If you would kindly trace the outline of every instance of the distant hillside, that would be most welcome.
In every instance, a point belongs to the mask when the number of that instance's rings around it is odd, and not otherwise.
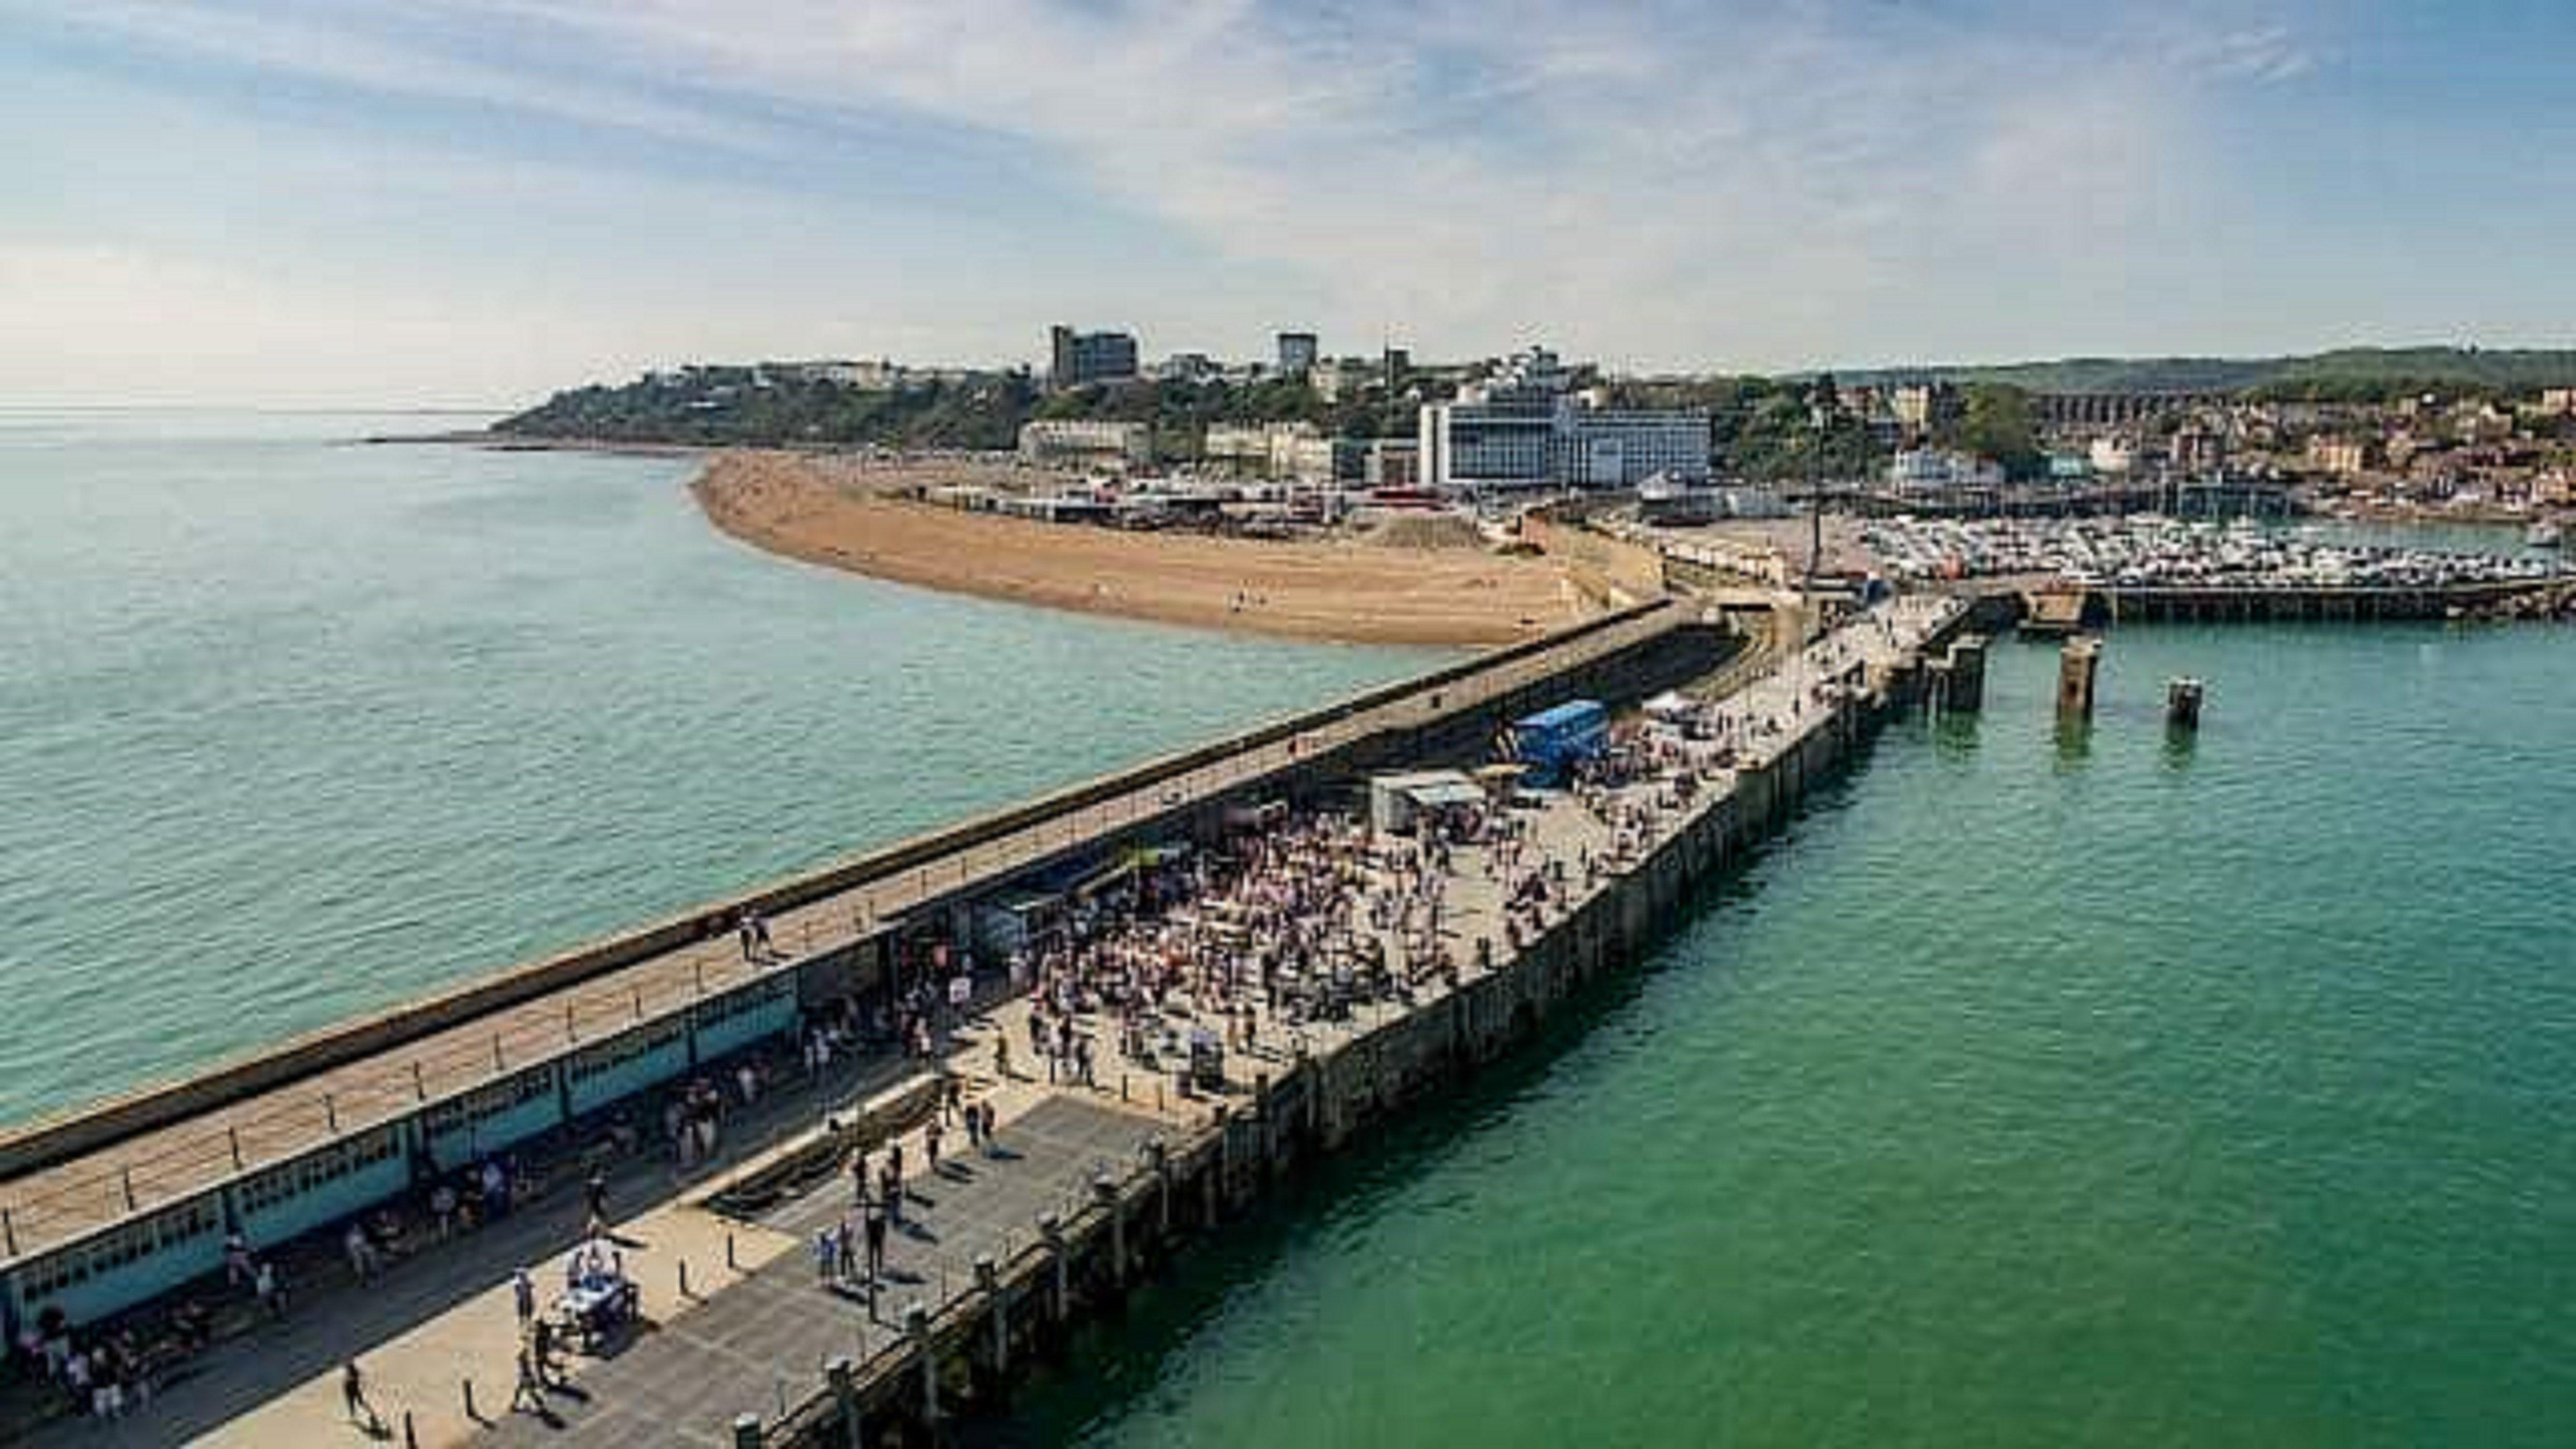
[[[773,378],[747,367],[694,367],[679,373],[657,374],[618,386],[593,385],[557,393],[545,403],[493,424],[493,431],[515,435],[676,444],[877,443],[915,447],[1008,448],[1037,398],[1026,377],[1004,373],[888,390],[866,390],[821,380]]]
[[[2078,358],[1988,366],[1942,365],[1836,374],[1853,382],[1939,378],[1963,383],[1992,382],[2043,392],[2228,392],[2280,397],[2359,398],[2396,395],[2424,388],[2509,393],[2576,384],[2576,349],[2491,349],[2427,346],[2403,348],[2348,348],[2311,355],[2248,359],[2175,357],[2134,359]]]
[[[1302,382],[1274,380],[1248,385],[1143,381],[1099,384],[1042,395],[1024,373],[974,374],[963,380],[871,389],[740,366],[696,366],[615,386],[595,385],[559,392],[544,403],[494,424],[494,431],[515,436],[580,438],[622,442],[722,445],[812,444],[993,449],[1012,448],[1021,424],[1033,418],[1099,419],[1147,422],[1166,454],[1193,455],[1206,426],[1221,422],[1309,421],[1335,436],[1370,437],[1411,432],[1415,406],[1408,400],[1376,399],[1327,404]]]

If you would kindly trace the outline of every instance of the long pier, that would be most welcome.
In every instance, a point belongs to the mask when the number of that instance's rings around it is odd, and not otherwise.
[[[1723,654],[1723,634],[1681,603],[1656,601],[888,847],[829,868],[284,1044],[271,1050],[0,1135],[0,1316],[13,1330],[53,1312],[88,1324],[222,1271],[222,1241],[237,1232],[257,1251],[297,1239],[402,1194],[420,1179],[593,1123],[659,1085],[795,1031],[807,1004],[891,988],[911,949],[934,937],[964,942],[967,902],[1042,868],[1106,856],[1125,843],[1212,821],[1231,803],[1485,737],[1505,720],[1580,693],[1623,694],[1701,672]],[[731,932],[743,910],[766,918],[778,950],[746,960]]]
[[[513,1416],[492,1437],[520,1445],[615,1444],[644,1432],[715,1446],[935,1443],[942,1419],[1004,1403],[1014,1376],[1082,1319],[1107,1312],[1193,1235],[1214,1230],[1301,1161],[1340,1148],[1399,1110],[1524,1041],[1603,976],[1629,966],[1678,919],[1684,899],[1775,830],[1888,717],[1922,697],[1929,660],[1960,631],[1967,611],[1955,602],[1926,600],[1885,607],[1792,655],[1724,704],[1739,736],[1758,740],[1692,794],[1665,776],[1621,788],[1618,806],[1651,814],[1653,827],[1621,849],[1612,826],[1568,797],[1553,797],[1530,823],[1529,844],[1550,860],[1599,862],[1526,937],[1507,927],[1506,885],[1469,846],[1445,878],[1443,931],[1482,943],[1473,964],[1415,977],[1410,999],[1364,1008],[1346,1022],[1261,1023],[1268,1050],[1231,1069],[1223,1091],[1184,1102],[1158,1077],[1038,1086],[991,1074],[992,1041],[1017,1039],[1026,1015],[1005,1008],[944,1069],[988,1100],[1010,1099],[1008,1161],[980,1160],[929,1181],[929,1232],[896,1245],[889,1287],[860,1290],[816,1272],[802,1246],[849,1211],[837,1178],[853,1153],[874,1153],[907,1127],[857,1121],[819,1132],[769,1161],[748,1186],[707,1200],[710,1210],[739,1218],[741,1232],[779,1235],[774,1257],[579,1379],[580,1395],[545,1422]]]

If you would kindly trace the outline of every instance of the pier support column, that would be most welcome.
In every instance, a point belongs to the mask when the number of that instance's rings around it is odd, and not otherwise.
[[[745,1412],[736,1416],[732,1424],[732,1442],[736,1449],[762,1449],[765,1441],[762,1422],[757,1414]]]
[[[1981,709],[1988,641],[1984,635],[1971,634],[1963,636],[1949,647],[1947,662],[1947,698],[1944,703],[1945,710],[1973,712]]]
[[[999,1280],[997,1263],[988,1255],[981,1255],[974,1260],[973,1271],[976,1284],[983,1297],[990,1322],[991,1340],[989,1366],[992,1386],[996,1392],[1007,1380],[1010,1333],[1008,1305]]]
[[[1052,1280],[1049,1302],[1049,1321],[1060,1324],[1067,1318],[1069,1310],[1069,1276],[1070,1268],[1062,1223],[1054,1214],[1046,1214],[1039,1219],[1039,1229],[1048,1251]]]
[[[923,1402],[923,1420],[926,1425],[936,1425],[940,1418],[939,1391],[940,1367],[931,1337],[928,1308],[915,1301],[906,1307],[903,1319],[904,1333],[920,1366]]]
[[[855,1364],[851,1358],[845,1356],[832,1359],[826,1367],[827,1384],[835,1402],[843,1431],[844,1449],[862,1449],[862,1426],[855,1390]]]
[[[1111,1245],[1111,1282],[1113,1287],[1122,1288],[1126,1283],[1128,1266],[1125,1215],[1116,1183],[1104,1175],[1093,1179],[1092,1190],[1094,1201],[1107,1213]]]
[[[2057,710],[2060,716],[2089,721],[2094,713],[2095,687],[2101,648],[2100,639],[2089,636],[2078,636],[2069,639],[2062,648],[2057,698]]]
[[[1231,1191],[1230,1175],[1231,1163],[1231,1131],[1228,1104],[1216,1103],[1212,1110],[1212,1121],[1217,1145],[1211,1179],[1216,1183],[1215,1203],[1218,1209],[1222,1209]],[[1212,1212],[1209,1220],[1211,1227],[1217,1220],[1217,1214]]]
[[[1159,1235],[1167,1241],[1173,1232],[1173,1186],[1168,1146],[1159,1136],[1146,1143],[1146,1155],[1157,1182],[1157,1226]]]

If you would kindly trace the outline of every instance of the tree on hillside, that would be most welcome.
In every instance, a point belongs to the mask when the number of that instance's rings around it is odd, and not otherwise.
[[[2037,477],[2045,465],[2028,394],[2019,388],[2001,384],[1973,384],[1968,391],[1952,445],[1998,462],[2012,479]]]

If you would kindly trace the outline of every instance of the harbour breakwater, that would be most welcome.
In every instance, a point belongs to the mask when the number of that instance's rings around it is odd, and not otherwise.
[[[1884,663],[1856,660],[1824,680],[1790,685],[1815,703],[1760,758],[1740,761],[1728,784],[1695,799],[1637,855],[1580,891],[1533,936],[1479,969],[1438,979],[1424,1000],[1253,1081],[1249,1094],[1216,1102],[1199,1122],[1154,1136],[1132,1162],[1092,1177],[1086,1199],[1040,1219],[1014,1252],[978,1258],[969,1284],[902,1310],[902,1336],[864,1360],[834,1359],[776,1419],[746,1414],[733,1425],[737,1446],[926,1443],[955,1412],[996,1410],[1026,1366],[1082,1321],[1112,1315],[1131,1287],[1306,1163],[1333,1152],[1525,1042],[1598,983],[1629,968],[1675,923],[1688,899],[1785,823],[1814,787],[1848,764],[1882,722],[1924,698],[1932,661],[1966,628],[1968,612],[1954,606],[1935,614]],[[834,1161],[845,1143],[817,1142],[811,1155]]]

